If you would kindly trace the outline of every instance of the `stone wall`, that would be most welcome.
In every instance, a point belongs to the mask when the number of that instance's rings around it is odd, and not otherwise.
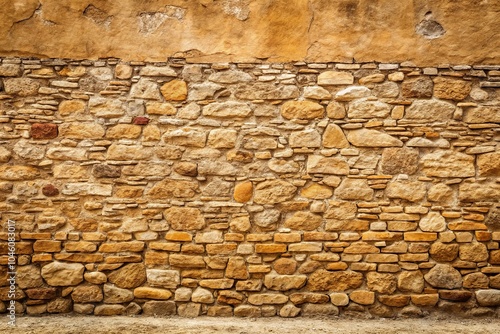
[[[464,315],[498,315],[500,300],[500,154],[498,150],[500,114],[500,65],[417,67],[411,63],[227,63],[189,64],[177,57],[165,63],[120,62],[116,59],[74,61],[3,58],[0,64],[0,207],[1,223],[0,310],[4,311],[9,302],[7,281],[8,221],[15,221],[17,235],[17,311],[30,314],[75,312],[95,315],[146,314],[193,316],[264,316],[331,315],[418,316],[438,310]]]

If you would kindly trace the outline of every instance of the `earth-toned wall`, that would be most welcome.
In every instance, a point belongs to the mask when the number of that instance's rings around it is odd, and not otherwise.
[[[420,66],[436,66],[442,64],[500,64],[500,58],[500,2],[493,0],[294,0],[150,0],[146,1],[128,0],[113,1],[97,0],[26,0],[20,1],[0,0],[0,56],[31,56],[46,58],[94,59],[112,57],[135,61],[166,61],[171,55],[183,56],[192,62],[232,61],[236,62],[262,60],[271,61],[350,62],[354,60],[360,62],[376,61],[389,63],[411,61]]]
[[[289,63],[261,64],[237,63],[188,64],[182,59],[172,59],[167,63],[122,62],[118,60],[81,61],[4,58],[0,65],[0,205],[1,223],[0,310],[10,305],[8,271],[16,271],[16,311],[30,314],[74,312],[101,315],[132,314],[242,316],[350,315],[368,313],[377,316],[418,316],[438,310],[468,315],[497,315],[500,304],[500,183],[500,154],[498,150],[500,66],[450,66],[419,68],[409,63]],[[18,265],[8,266],[12,242],[15,248]]]

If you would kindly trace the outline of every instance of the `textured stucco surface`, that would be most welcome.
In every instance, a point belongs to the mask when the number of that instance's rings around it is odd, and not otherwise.
[[[500,62],[500,42],[495,36],[499,36],[500,2],[489,0],[428,1],[420,0],[391,1],[387,0],[267,0],[263,1],[243,0],[158,0],[146,1],[124,0],[120,1],[86,0],[65,1],[53,0],[0,0],[0,56],[27,56],[89,59],[115,57],[127,60],[163,61],[172,56],[182,56],[193,62],[234,61],[319,61],[398,62],[411,61],[420,66],[438,65],[443,63],[460,64],[487,64]]]

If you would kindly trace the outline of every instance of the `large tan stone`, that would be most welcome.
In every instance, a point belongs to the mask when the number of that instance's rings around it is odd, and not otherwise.
[[[334,192],[335,196],[341,199],[346,200],[371,200],[374,194],[374,190],[368,186],[367,180],[361,179],[356,179],[346,178]]]
[[[320,226],[323,221],[322,216],[308,212],[302,211],[298,212],[294,213],[294,215],[289,218],[285,220],[284,226],[292,229],[309,231],[314,230]]]
[[[87,285],[82,285],[75,288],[72,293],[71,297],[75,303],[84,303],[99,302],[103,300],[103,293],[100,287],[95,285],[85,286]]]
[[[480,176],[487,176],[500,177],[500,152],[493,152],[491,153],[482,154],[477,157],[478,172]]]
[[[300,289],[305,285],[307,280],[307,276],[303,275],[266,275],[264,279],[264,284],[267,288],[271,290],[282,291],[286,291],[294,289]]]
[[[345,148],[349,147],[349,143],[346,138],[344,133],[338,125],[334,124],[329,124],[325,130],[323,134],[323,138],[322,143],[324,148]]]
[[[129,124],[120,124],[108,129],[106,133],[106,137],[112,139],[134,139],[138,138],[141,134],[142,129],[141,126],[137,125]]]
[[[436,288],[454,289],[462,287],[462,277],[459,271],[455,269],[450,265],[446,264],[436,264],[424,277],[427,283]]]
[[[191,198],[195,196],[198,190],[199,186],[197,182],[193,181],[170,179],[165,179],[155,184],[147,193],[147,196],[158,199],[181,198]]]
[[[406,108],[405,117],[406,119],[427,121],[432,122],[443,121],[447,121],[451,120],[452,115],[455,110],[455,106],[452,104],[447,102],[436,100],[415,100],[412,105]]]
[[[405,80],[402,84],[402,95],[407,98],[428,98],[432,97],[433,91],[433,83],[431,79],[427,77],[417,77],[417,78]]]
[[[168,290],[164,289],[153,288],[147,287],[139,287],[134,289],[134,297],[138,298],[151,299],[163,300],[167,300],[171,298],[172,294],[173,293]]]
[[[464,202],[485,201],[496,201],[500,196],[500,184],[494,183],[462,183],[459,187],[459,199]]]
[[[151,153],[150,149],[146,148],[141,145],[125,145],[119,144],[115,142],[108,148],[107,155],[107,160],[144,160],[150,157]]]
[[[29,78],[14,78],[10,79],[3,79],[5,92],[8,94],[17,95],[21,97],[36,95],[41,84],[37,81]]]
[[[389,294],[393,293],[396,289],[397,283],[396,277],[394,275],[390,274],[373,272],[369,272],[366,276],[367,280],[367,285],[370,290],[384,294]]]
[[[308,101],[288,101],[281,106],[281,114],[284,118],[289,119],[303,119],[307,120],[312,119],[323,117],[324,113],[324,107],[316,102]]]
[[[160,89],[161,93],[166,101],[184,101],[187,97],[187,86],[186,82],[182,80],[175,79],[171,81],[164,84]]]
[[[225,102],[220,102],[212,103],[203,108],[202,112],[204,116],[209,116],[221,118],[242,118],[247,117],[251,114],[252,110],[248,104],[240,102],[230,101]]]
[[[234,199],[238,202],[243,203],[247,202],[252,198],[253,192],[253,186],[252,182],[248,181],[247,182],[243,182],[236,185],[234,191]]]
[[[39,172],[37,168],[26,166],[8,165],[0,166],[0,180],[18,181],[25,180],[29,180],[37,178],[39,176]]]
[[[290,147],[295,148],[304,148],[302,147],[311,148],[316,148],[320,147],[321,143],[321,139],[320,135],[316,130],[312,129],[307,129],[309,130],[297,131],[291,133],[289,139]]]
[[[347,175],[349,172],[349,166],[345,159],[340,157],[326,157],[318,155],[309,155],[307,162],[307,172],[310,174],[324,174]]]
[[[399,290],[403,292],[407,292],[420,293],[423,291],[425,284],[423,274],[419,271],[403,271],[398,277],[397,285]]]
[[[459,101],[465,99],[469,94],[471,90],[472,86],[472,82],[456,79],[441,77],[437,77],[433,79],[434,83],[434,96],[441,99],[446,99]]]
[[[175,230],[183,231],[184,230],[199,230],[205,227],[205,220],[199,209],[193,208],[177,207],[173,207],[165,210],[164,214],[165,218],[172,228]]]
[[[77,263],[64,263],[55,261],[48,264],[42,267],[41,274],[44,279],[49,285],[54,286],[70,286],[77,285],[83,281],[84,265]]]
[[[370,119],[375,118],[384,118],[388,116],[390,112],[390,107],[385,103],[375,100],[376,101],[370,100],[361,99],[353,102],[349,104],[348,111],[348,118],[366,118]]]
[[[65,100],[60,103],[59,106],[58,110],[60,115],[63,116],[67,116],[76,114],[80,114],[85,112],[86,104],[84,101],[80,100]]]
[[[423,171],[427,176],[448,177],[469,177],[475,175],[474,157],[463,153],[452,151],[445,151],[441,150],[434,153],[426,154],[422,159],[423,167]]]
[[[326,86],[331,85],[348,85],[353,84],[354,80],[354,78],[352,74],[347,72],[327,71],[321,73],[318,77],[318,84]]]
[[[492,106],[477,106],[479,107],[469,108],[465,112],[464,121],[468,123],[500,123],[500,107]]]
[[[174,115],[177,113],[177,109],[170,103],[166,102],[167,103],[159,102],[147,102],[146,105],[146,113],[150,115]]]
[[[362,129],[349,131],[347,135],[347,139],[352,145],[360,147],[399,147],[403,146],[402,141],[386,133],[380,131],[368,129]]]
[[[458,255],[459,248],[459,244],[447,244],[439,242],[434,242],[431,246],[429,253],[434,260],[441,262],[452,261],[456,259]]]
[[[299,97],[300,93],[298,89],[295,85],[282,85],[278,86],[270,83],[256,83],[252,84],[243,84],[239,85],[237,91],[236,89],[235,95],[238,99],[251,100],[267,100],[290,99]]]
[[[338,291],[340,292],[348,290],[357,288],[361,286],[363,282],[363,275],[360,273],[352,271],[330,272],[323,269],[319,269],[311,274],[308,279],[307,288],[311,291]]]
[[[418,169],[419,151],[405,147],[400,148],[388,148],[383,150],[381,162],[381,167],[383,172],[393,175],[396,174],[406,174],[410,175],[415,173]]]
[[[410,182],[405,182],[395,181],[397,182],[392,182],[387,185],[386,192],[387,197],[392,198],[397,198],[404,199],[408,201],[415,202],[419,201],[423,199],[426,193],[426,186],[424,183],[416,181]]]
[[[297,187],[285,181],[279,180],[272,180],[270,181],[265,181],[260,183],[255,187],[254,202],[260,204],[274,204],[283,202],[292,199],[296,193]]]
[[[187,128],[182,128],[174,130],[168,132],[163,136],[163,140],[168,144],[185,146],[192,147],[198,147],[200,148],[205,147],[206,141],[206,133],[199,129],[191,128],[185,127]]]
[[[146,280],[146,270],[145,266],[141,263],[132,263],[134,264],[129,264],[115,271],[111,272],[108,276],[108,280],[115,285],[120,288],[124,288],[128,289],[137,287],[143,284]]]
[[[459,258],[464,261],[479,262],[483,262],[487,260],[489,255],[488,254],[488,249],[484,244],[480,243],[472,243],[468,244],[464,244],[460,245],[459,252]]]
[[[312,183],[303,188],[300,193],[301,196],[304,197],[312,199],[325,199],[329,198],[333,195],[333,191],[330,187],[321,185],[316,183]]]

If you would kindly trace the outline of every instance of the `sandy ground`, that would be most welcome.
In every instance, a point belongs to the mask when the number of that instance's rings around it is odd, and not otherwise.
[[[92,334],[101,333],[114,334],[141,333],[196,334],[220,334],[224,333],[239,334],[289,334],[356,333],[387,334],[443,333],[450,334],[475,334],[500,333],[500,319],[449,319],[445,320],[433,319],[365,320],[357,319],[338,319],[334,318],[326,319],[297,318],[293,319],[271,318],[248,319],[234,318],[213,318],[203,317],[192,319],[174,317],[166,318],[142,317],[99,317],[59,316],[31,317],[18,317],[16,327],[9,326],[6,317],[0,324],[0,333],[45,334]]]

